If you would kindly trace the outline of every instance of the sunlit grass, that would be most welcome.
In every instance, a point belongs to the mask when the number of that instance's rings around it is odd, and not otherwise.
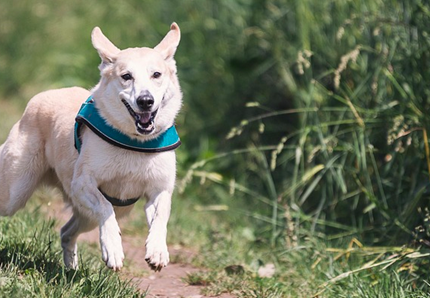
[[[68,270],[64,268],[58,231],[55,228],[55,220],[46,220],[41,212],[35,206],[34,202],[24,210],[12,217],[0,219],[0,280],[1,286],[0,297],[145,297],[128,282],[121,280],[119,275],[107,269],[94,251],[84,244],[80,254],[80,268],[76,270]]]

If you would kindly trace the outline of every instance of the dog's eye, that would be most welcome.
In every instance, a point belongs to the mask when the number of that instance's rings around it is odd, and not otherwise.
[[[133,79],[134,78],[130,75],[132,74],[127,73],[123,75],[122,74],[121,78],[126,81]]]
[[[153,78],[157,79],[158,78],[162,75],[161,74],[160,72],[154,72],[152,76],[153,76]]]

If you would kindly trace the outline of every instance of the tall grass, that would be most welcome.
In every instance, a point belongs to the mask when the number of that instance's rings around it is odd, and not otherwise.
[[[343,242],[358,238],[366,247],[376,245],[404,245],[416,247],[424,252],[408,271],[402,270],[401,258],[392,263],[402,278],[411,278],[425,287],[425,278],[420,277],[426,263],[427,233],[415,234],[415,227],[427,228],[418,211],[429,204],[429,157],[427,133],[428,128],[429,60],[430,41],[428,37],[429,11],[422,1],[366,1],[352,2],[330,1],[265,1],[262,9],[254,11],[251,33],[244,51],[249,54],[258,49],[260,61],[249,74],[246,87],[238,84],[238,88],[247,88],[248,100],[243,106],[249,116],[244,118],[227,133],[227,143],[236,148],[200,161],[190,168],[184,181],[189,182],[190,176],[203,177],[225,187],[236,199],[243,198],[247,206],[238,211],[256,220],[262,236],[275,247],[289,248],[304,245],[309,237]],[[393,258],[393,251],[388,250],[377,258]],[[363,268],[363,263],[351,271],[353,275]],[[270,82],[271,90],[260,87]],[[388,271],[387,265],[379,267]]]
[[[426,70],[429,45],[426,33],[427,23],[418,23],[411,20],[422,20],[427,11],[420,1],[368,2],[364,1],[351,3],[306,1],[297,2],[295,6],[282,6],[283,1],[268,1],[264,10],[257,12],[256,20],[269,19],[273,22],[256,22],[250,43],[262,44],[268,36],[278,36],[264,52],[273,59],[273,64],[257,76],[251,76],[251,82],[264,76],[280,78],[272,87],[280,94],[267,98],[255,98],[245,106],[255,115],[245,119],[226,136],[235,144],[248,144],[243,150],[234,150],[195,164],[190,171],[226,156],[241,153],[244,164],[237,173],[247,172],[246,176],[233,175],[235,188],[245,193],[257,192],[268,207],[272,232],[276,233],[278,225],[285,226],[285,207],[292,208],[299,225],[307,214],[310,218],[312,229],[334,234],[343,225],[350,227],[352,233],[364,235],[369,243],[398,243],[411,237],[411,229],[417,222],[417,208],[426,204],[428,191],[427,142],[427,121],[426,113],[428,88],[423,84],[428,75]],[[288,102],[290,109],[277,109],[284,102]],[[301,47],[293,47],[289,44],[298,41]],[[339,223],[335,229],[331,223]]]

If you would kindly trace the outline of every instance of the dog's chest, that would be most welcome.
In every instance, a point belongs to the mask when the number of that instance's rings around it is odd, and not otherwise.
[[[90,163],[92,166],[92,176],[96,179],[99,188],[111,196],[124,199],[143,196],[154,190],[162,191],[165,190],[172,191],[175,180],[176,164],[174,151],[159,153],[141,153],[112,148],[102,151],[91,159]]]

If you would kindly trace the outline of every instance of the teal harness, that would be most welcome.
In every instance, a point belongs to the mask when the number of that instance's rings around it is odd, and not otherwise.
[[[180,139],[174,126],[171,127],[156,138],[148,141],[141,141],[131,138],[110,125],[102,118],[97,109],[91,95],[82,105],[76,117],[75,130],[75,146],[80,154],[82,143],[80,135],[80,131],[83,124],[84,124],[105,141],[117,147],[129,150],[146,153],[155,153],[173,150],[180,146]]]
[[[110,144],[123,149],[144,153],[155,153],[173,150],[180,146],[181,142],[175,127],[172,126],[156,138],[144,142],[131,138],[110,125],[102,118],[94,103],[92,96],[90,96],[82,105],[75,119],[74,138],[75,147],[80,154],[82,144],[81,133],[82,126],[85,125],[90,129],[98,136]],[[114,206],[128,206],[134,204],[139,198],[123,200],[111,197],[104,193],[99,189],[107,200]]]

